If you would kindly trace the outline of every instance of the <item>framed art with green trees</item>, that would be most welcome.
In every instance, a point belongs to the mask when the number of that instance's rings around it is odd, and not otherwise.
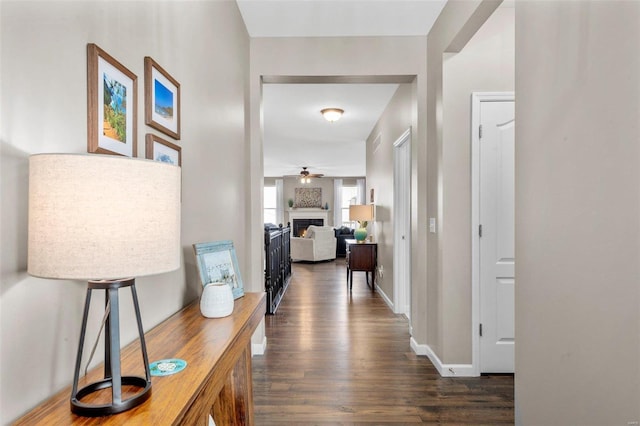
[[[121,155],[131,157],[135,157],[137,153],[137,76],[95,44],[89,43],[87,47],[88,113],[88,152]]]

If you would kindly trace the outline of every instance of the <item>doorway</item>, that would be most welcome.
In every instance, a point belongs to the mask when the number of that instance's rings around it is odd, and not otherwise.
[[[394,314],[404,314],[409,320],[411,317],[411,264],[410,199],[411,189],[410,185],[411,175],[411,129],[407,129],[394,143],[394,185],[393,208],[394,236],[393,264],[394,276]]]
[[[515,101],[513,92],[487,93],[476,92],[472,94],[472,305],[473,329],[473,364],[478,373],[514,373],[515,334],[514,330],[515,308],[514,304],[515,288],[515,225],[514,221],[515,191],[515,118],[514,111]]]
[[[418,114],[418,105],[426,103],[424,86],[425,82],[424,75],[411,74],[375,75],[338,75],[328,76],[306,75],[297,73],[299,58],[306,56],[303,51],[296,55],[284,55],[288,58],[294,58],[290,65],[281,65],[280,70],[291,69],[291,71],[283,74],[262,73],[262,69],[272,69],[268,60],[263,63],[257,62],[250,79],[250,137],[248,159],[252,166],[249,170],[251,185],[251,193],[246,198],[251,211],[249,220],[252,230],[262,226],[263,206],[262,197],[265,172],[264,141],[264,125],[265,119],[263,90],[272,84],[341,84],[345,86],[355,84],[408,84],[412,93],[409,115],[404,115],[410,119],[410,124],[418,139],[424,141],[426,134],[415,130],[426,126],[424,114]],[[247,233],[249,252],[247,259],[250,269],[250,278],[256,277],[253,282],[261,282],[264,249],[262,239],[253,233]],[[381,239],[379,243],[379,253],[379,264],[392,264],[393,251],[392,247],[382,250],[383,244],[391,245],[394,241]],[[403,54],[397,69],[419,69],[423,61],[416,59],[414,64],[405,60],[407,54]],[[253,339],[258,352],[266,346],[266,339],[262,328]],[[425,182],[419,182],[412,189],[414,197],[419,201],[426,197],[426,191],[419,192]],[[378,221],[386,220],[392,211],[390,207],[386,209],[380,207]],[[335,148],[335,156],[352,158],[345,154],[339,144]],[[416,49],[415,54],[409,57],[419,57],[426,54],[420,49]],[[387,169],[389,173],[389,188],[392,188],[392,166]],[[375,52],[377,57],[384,56],[385,52],[376,47]],[[366,68],[368,72],[376,69],[376,65]],[[381,258],[380,253],[390,258],[386,261]],[[411,166],[415,170],[417,166],[412,159]],[[289,123],[296,124],[297,122],[289,117]],[[358,55],[362,55],[362,49],[358,49]],[[395,53],[397,49],[392,49],[389,53]],[[407,326],[412,330],[412,323]],[[329,171],[328,176],[335,173]],[[258,348],[259,341],[262,347]],[[324,139],[321,143],[328,142]],[[331,208],[333,203],[329,202]]]

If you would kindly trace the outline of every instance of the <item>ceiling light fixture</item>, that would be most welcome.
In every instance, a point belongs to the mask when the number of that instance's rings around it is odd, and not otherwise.
[[[339,120],[344,112],[344,110],[337,108],[325,108],[320,111],[321,113],[327,121],[332,122]]]

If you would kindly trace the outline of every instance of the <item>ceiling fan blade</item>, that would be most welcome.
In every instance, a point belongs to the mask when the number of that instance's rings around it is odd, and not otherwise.
[[[309,172],[308,167],[302,167],[302,171],[298,174],[292,175],[285,175],[282,177],[297,178],[320,178],[324,176],[324,174],[316,173],[311,173]]]

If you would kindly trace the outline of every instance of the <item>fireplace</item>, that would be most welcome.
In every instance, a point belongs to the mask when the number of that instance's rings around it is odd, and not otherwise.
[[[304,231],[306,231],[307,227],[311,225],[320,226],[324,226],[324,219],[314,219],[307,218],[303,219],[293,219],[292,230],[293,228],[293,237],[300,237],[304,235]]]
[[[299,237],[304,229],[305,230],[309,225],[325,226],[330,224],[329,215],[331,211],[317,208],[299,208],[295,209],[290,209],[287,211],[288,215],[288,220],[291,224],[292,232],[291,237]]]

